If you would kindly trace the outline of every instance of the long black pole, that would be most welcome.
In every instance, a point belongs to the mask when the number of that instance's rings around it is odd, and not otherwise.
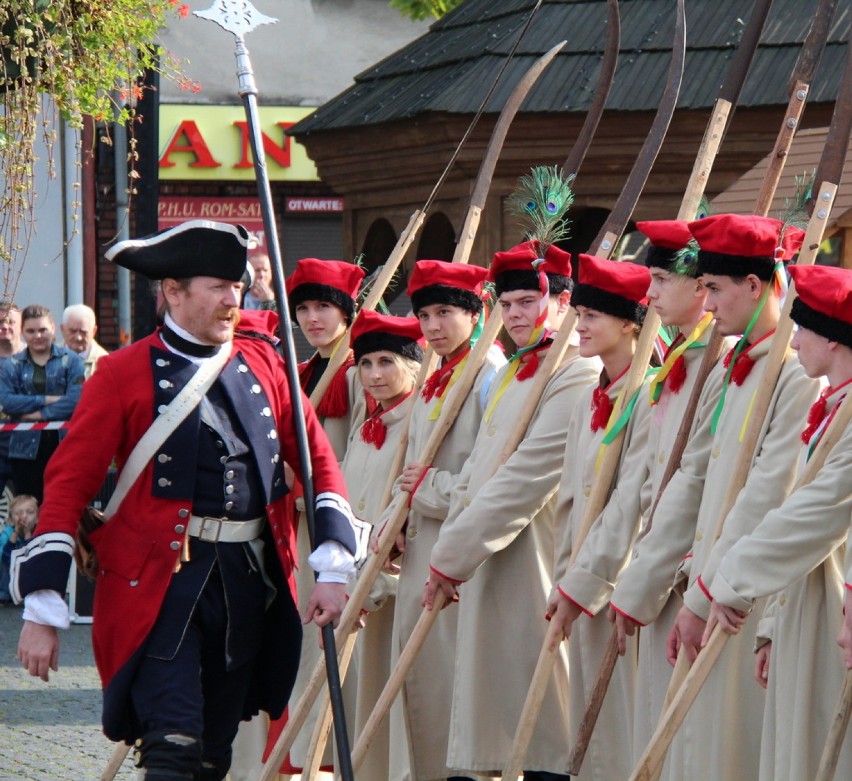
[[[299,456],[307,526],[311,547],[315,547],[315,492],[313,483],[311,455],[308,444],[300,382],[298,376],[296,354],[284,277],[284,269],[281,255],[271,191],[264,153],[257,106],[257,90],[247,48],[243,36],[236,34],[236,46],[237,72],[240,84],[239,91],[244,105],[249,132],[262,215],[267,241],[267,250],[271,263],[276,301],[279,315],[281,336],[279,348],[284,361],[292,405],[294,428]],[[338,754],[339,771],[343,781],[355,781],[346,726],[333,625],[328,624],[321,629]]]

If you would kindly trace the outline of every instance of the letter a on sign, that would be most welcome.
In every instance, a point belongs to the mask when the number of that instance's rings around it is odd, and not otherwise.
[[[164,168],[174,167],[176,164],[169,159],[171,154],[177,152],[189,152],[195,156],[195,161],[188,164],[191,168],[214,168],[222,165],[214,158],[202,136],[195,122],[191,120],[183,120],[176,130],[159,162],[159,167]],[[187,140],[185,144],[179,143],[183,137]]]

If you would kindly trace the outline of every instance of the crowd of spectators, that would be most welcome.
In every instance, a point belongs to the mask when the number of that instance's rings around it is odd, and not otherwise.
[[[0,604],[10,603],[8,568],[11,551],[31,536],[43,496],[43,478],[46,465],[65,433],[68,423],[79,399],[84,381],[95,371],[97,362],[107,351],[95,340],[97,325],[94,311],[82,303],[65,308],[60,325],[63,345],[56,344],[56,326],[51,311],[42,305],[32,304],[21,310],[13,302],[0,302],[0,422],[5,430],[0,431]]]

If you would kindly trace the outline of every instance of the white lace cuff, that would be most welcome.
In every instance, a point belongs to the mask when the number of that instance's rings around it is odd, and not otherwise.
[[[349,580],[355,576],[355,562],[354,558],[345,547],[335,540],[327,540],[321,544],[308,556],[308,563],[314,571],[318,573],[318,582],[329,582],[346,584]]]
[[[45,589],[32,592],[24,597],[24,603],[23,620],[64,629],[70,627],[70,618],[68,606],[60,594],[52,590]]]

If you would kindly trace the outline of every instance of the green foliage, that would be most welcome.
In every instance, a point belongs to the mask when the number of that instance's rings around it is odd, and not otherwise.
[[[389,5],[400,12],[404,16],[416,21],[421,21],[431,17],[438,19],[461,4],[462,0],[390,0]]]
[[[155,42],[158,31],[171,19],[188,15],[190,8],[179,0],[6,0],[0,4],[0,142],[0,178],[4,183],[0,196],[0,262],[10,265],[14,256],[25,253],[32,228],[34,199],[33,184],[36,140],[44,138],[50,151],[53,146],[53,117],[43,115],[49,96],[56,111],[72,127],[80,127],[84,117],[126,123],[133,113],[124,101],[134,101],[142,94],[137,82],[146,69],[157,69],[182,81],[176,63],[170,61]]]

